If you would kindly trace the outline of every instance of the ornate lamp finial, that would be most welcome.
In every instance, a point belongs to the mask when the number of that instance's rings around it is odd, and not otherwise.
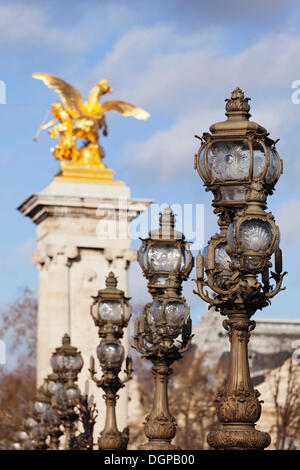
[[[171,207],[167,207],[162,213],[160,213],[159,221],[159,225],[161,228],[165,227],[169,227],[174,228],[175,226],[175,222],[176,220],[175,215],[172,210]]]
[[[225,99],[226,105],[225,110],[226,108],[226,115],[235,112],[241,112],[246,113],[246,118],[249,119],[250,117],[249,110],[250,112],[250,106],[248,102],[251,98],[245,97],[244,92],[238,87],[236,87],[233,91],[230,99]]]
[[[117,279],[113,272],[110,272],[106,278],[106,287],[109,288],[116,288],[118,283]]]
[[[70,336],[66,333],[65,333],[62,339],[62,345],[65,346],[69,346],[71,344],[70,340]]]

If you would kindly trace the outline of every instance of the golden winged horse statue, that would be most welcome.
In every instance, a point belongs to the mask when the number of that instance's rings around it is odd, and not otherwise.
[[[112,90],[106,79],[98,81],[91,91],[87,100],[83,102],[82,97],[78,90],[62,79],[53,75],[44,73],[34,73],[31,77],[42,80],[49,88],[54,88],[59,95],[62,101],[55,102],[50,109],[54,118],[46,124],[42,124],[34,140],[36,141],[40,130],[49,129],[49,135],[54,138],[59,138],[59,142],[52,150],[55,158],[63,161],[69,161],[76,164],[92,166],[98,168],[104,167],[102,160],[105,154],[98,141],[99,137],[99,130],[103,128],[103,135],[107,136],[107,125],[105,117],[105,113],[109,111],[114,111],[120,113],[125,116],[132,116],[140,120],[147,120],[151,115],[143,109],[126,102],[117,100],[112,100],[100,103],[101,97]],[[77,139],[83,139],[83,144],[78,150],[77,145]]]

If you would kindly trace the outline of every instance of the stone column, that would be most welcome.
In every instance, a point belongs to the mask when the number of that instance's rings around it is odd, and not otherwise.
[[[79,386],[84,392],[86,382],[89,378],[88,368],[90,355],[96,356],[95,350],[99,341],[96,328],[90,315],[91,296],[96,295],[98,289],[103,288],[109,271],[113,271],[118,278],[118,287],[128,293],[127,276],[129,264],[136,256],[136,251],[130,248],[129,227],[131,221],[147,208],[151,200],[131,199],[129,188],[119,183],[101,184],[55,179],[42,191],[29,197],[19,208],[22,214],[31,218],[37,226],[37,249],[33,260],[39,270],[38,352],[37,378],[39,386],[46,375],[50,373],[50,356],[54,349],[61,344],[61,337],[67,332],[71,337],[72,344],[81,350],[84,361],[84,366],[79,379]],[[103,427],[105,417],[103,395],[90,380],[89,392],[95,396],[99,414],[95,431],[95,439]],[[117,414],[118,426],[120,430],[127,425],[127,393],[126,387],[120,391],[120,398],[117,404]],[[124,347],[128,350],[128,340],[125,332]]]

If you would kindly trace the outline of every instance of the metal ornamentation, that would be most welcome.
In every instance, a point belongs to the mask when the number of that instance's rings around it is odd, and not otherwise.
[[[174,361],[180,359],[183,353],[189,349],[192,337],[191,332],[191,320],[189,316],[189,309],[184,299],[178,295],[178,281],[176,275],[170,274],[168,280],[165,293],[156,296],[151,304],[146,305],[145,310],[141,318],[136,318],[133,341],[135,349],[153,364],[152,371],[155,387],[153,408],[150,414],[145,419],[145,432],[148,442],[140,447],[141,450],[175,450],[180,448],[171,443],[176,433],[176,421],[170,413],[168,403],[168,382],[172,371],[170,367]],[[175,340],[181,334],[181,341]]]
[[[122,381],[119,376],[124,356],[124,349],[120,340],[123,335],[123,330],[127,325],[131,315],[132,310],[129,302],[129,298],[125,297],[124,292],[117,288],[117,279],[111,271],[106,279],[106,288],[99,291],[94,300],[91,310],[91,314],[95,324],[98,328],[99,335],[101,341],[97,348],[97,354],[102,370],[102,376],[99,380],[96,375],[95,362],[93,357],[90,358],[90,366],[89,370],[92,379],[98,387],[103,389],[106,406],[106,416],[104,428],[100,435],[98,442],[99,450],[126,450],[129,438],[129,430],[126,426],[121,434],[117,427],[116,416],[116,404],[118,397],[118,391],[125,386],[125,383],[132,378],[132,359],[128,356],[126,360],[125,378]]]
[[[227,317],[222,324],[228,332],[231,345],[230,365],[227,382],[218,393],[216,401],[217,414],[222,426],[221,430],[209,432],[208,443],[212,448],[233,450],[252,449],[264,449],[270,445],[270,434],[255,430],[255,423],[259,420],[261,412],[260,394],[252,385],[250,377],[247,346],[251,332],[255,327],[255,323],[251,318],[256,311],[270,305],[270,300],[282,289],[282,281],[285,274],[282,270],[282,254],[279,247],[280,235],[272,214],[264,212],[267,206],[267,196],[271,194],[282,170],[282,164],[275,147],[275,142],[270,139],[266,130],[258,124],[249,120],[250,114],[249,98],[245,98],[243,93],[238,87],[232,94],[226,105],[227,121],[211,125],[211,134],[203,134],[202,144],[195,158],[195,165],[208,191],[212,191],[214,195],[213,205],[218,216],[220,231],[211,238],[203,252],[198,254],[196,265],[196,294]],[[274,256],[275,270],[270,272],[272,255]],[[206,288],[212,289],[211,296]]]

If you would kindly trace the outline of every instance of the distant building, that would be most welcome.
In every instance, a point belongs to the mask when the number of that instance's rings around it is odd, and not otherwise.
[[[256,327],[251,333],[249,344],[249,360],[252,380],[255,386],[264,381],[266,371],[272,369],[276,368],[283,364],[287,358],[291,356],[293,348],[292,343],[296,340],[300,340],[300,320],[266,319],[255,319]],[[221,316],[219,312],[212,309],[203,315],[199,323],[193,326],[193,344],[197,347],[198,351],[207,355],[207,360],[210,365],[218,364],[225,366],[229,361],[230,344],[226,330],[223,328],[222,323],[225,318]]]

